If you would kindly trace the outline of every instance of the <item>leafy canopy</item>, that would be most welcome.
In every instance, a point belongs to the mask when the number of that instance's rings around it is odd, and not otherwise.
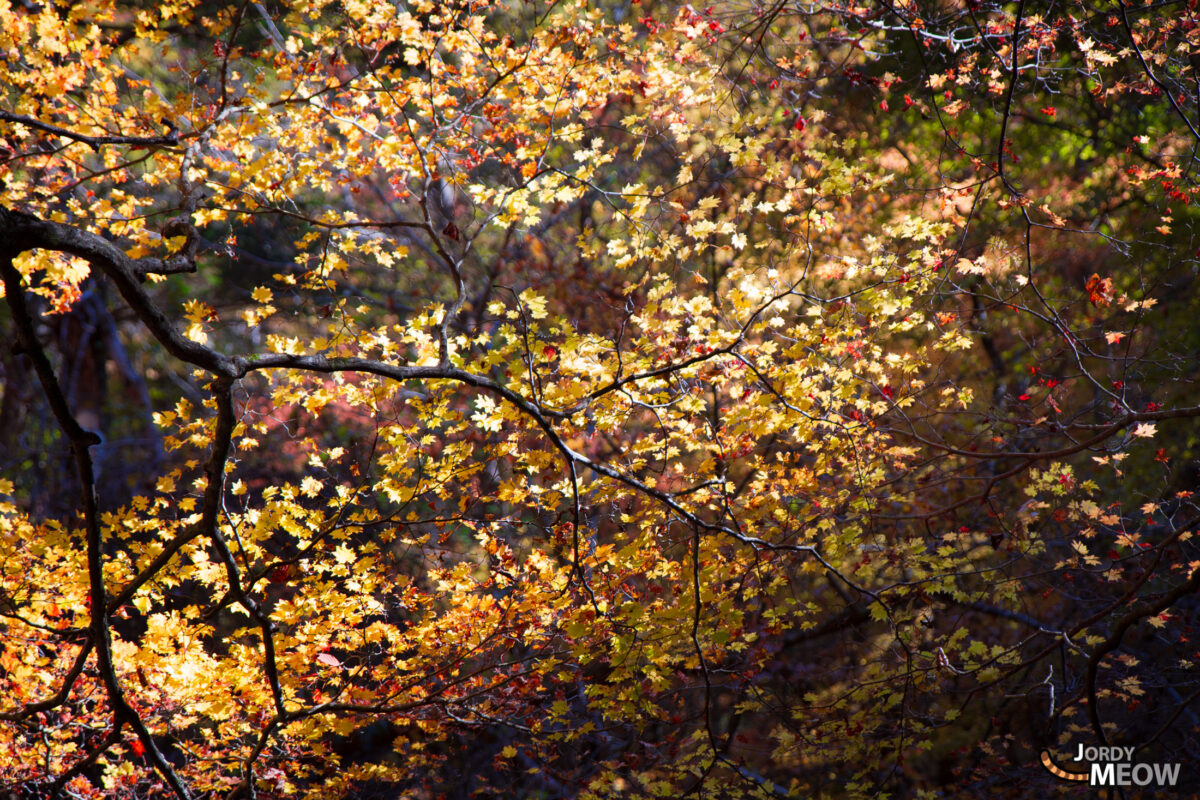
[[[1194,480],[1154,443],[1159,423],[1179,426],[1178,457],[1194,456],[1196,410],[1176,381],[1195,326],[1154,328],[1189,262],[1195,97],[1181,92],[1196,20],[1139,9],[1085,17],[1060,4],[813,6],[448,2],[0,3],[0,252],[7,337],[20,347],[4,364],[5,478],[0,481],[0,766],[7,786],[79,796],[555,796],[859,796],[994,784],[1006,775],[1049,786],[1038,753],[1155,729],[1162,760],[1196,751],[1195,733],[1166,712],[1137,714],[1143,696],[1196,697],[1180,615],[1195,615]]]

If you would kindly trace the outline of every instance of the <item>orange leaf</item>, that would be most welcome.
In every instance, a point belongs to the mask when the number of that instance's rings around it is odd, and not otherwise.
[[[1114,289],[1112,278],[1105,278],[1101,279],[1099,275],[1094,273],[1086,282],[1085,287],[1091,302],[1097,306],[1107,306],[1111,301]]]

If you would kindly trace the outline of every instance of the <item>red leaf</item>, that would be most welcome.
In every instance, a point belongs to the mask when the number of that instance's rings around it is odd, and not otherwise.
[[[1110,303],[1114,293],[1114,285],[1111,278],[1105,278],[1101,279],[1099,275],[1094,273],[1087,281],[1085,285],[1085,289],[1088,294],[1090,301],[1097,306],[1106,306]]]
[[[316,658],[317,661],[325,665],[336,668],[341,666],[341,662],[334,656],[328,653],[319,653]]]

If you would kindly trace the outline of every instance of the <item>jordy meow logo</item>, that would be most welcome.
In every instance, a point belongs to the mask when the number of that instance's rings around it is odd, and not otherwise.
[[[1086,747],[1080,744],[1073,761],[1083,766],[1086,771],[1081,772],[1065,769],[1056,764],[1048,751],[1042,751],[1041,760],[1045,768],[1058,778],[1071,781],[1087,781],[1090,786],[1175,786],[1179,776],[1180,763],[1144,763],[1131,761],[1136,747]]]

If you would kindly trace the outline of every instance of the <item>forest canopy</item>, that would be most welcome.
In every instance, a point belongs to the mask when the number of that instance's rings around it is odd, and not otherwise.
[[[1137,762],[1193,766],[1200,757],[1196,656],[1200,458],[1197,154],[1200,150],[1200,15],[1195,2],[713,2],[518,0],[0,1],[0,789],[15,797],[462,798],[1052,796],[1078,748],[1133,747]]]

